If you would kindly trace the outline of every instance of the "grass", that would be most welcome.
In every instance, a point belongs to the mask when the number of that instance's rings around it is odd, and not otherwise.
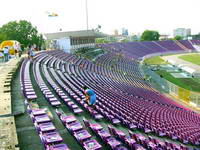
[[[187,55],[179,56],[180,59],[190,62],[197,65],[200,65],[200,55],[198,54],[191,54]]]
[[[160,71],[156,71],[156,73],[163,76],[163,78],[177,85],[178,86],[183,88],[189,90],[193,91],[198,92],[200,91],[200,80],[196,78],[177,78],[173,77],[170,73],[164,70],[158,70]]]
[[[95,48],[82,48],[78,50],[75,52],[76,55],[87,59],[92,60],[96,58],[98,56],[104,53],[104,50]]]
[[[101,49],[97,49],[99,50],[90,51],[84,54],[83,53],[83,57],[85,57],[87,59],[92,60],[98,56],[99,55],[104,53],[105,52]]]
[[[153,56],[155,57],[148,58],[144,60],[144,63],[150,65],[156,65],[163,64],[167,64],[167,62],[166,62],[159,56]]]

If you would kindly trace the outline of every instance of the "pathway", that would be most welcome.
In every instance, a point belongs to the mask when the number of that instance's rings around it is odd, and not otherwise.
[[[177,57],[184,55],[188,55],[186,54],[179,54],[177,55],[163,56],[162,59],[164,59],[166,61],[171,60],[175,62],[175,64],[185,66],[191,68],[200,73],[200,66],[184,60]]]

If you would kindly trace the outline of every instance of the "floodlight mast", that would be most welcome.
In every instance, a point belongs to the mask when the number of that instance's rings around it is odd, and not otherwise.
[[[88,23],[88,4],[87,0],[85,1],[86,3],[86,24],[87,30],[89,30]]]

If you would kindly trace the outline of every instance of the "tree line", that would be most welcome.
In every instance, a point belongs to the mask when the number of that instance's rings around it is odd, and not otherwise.
[[[22,50],[27,47],[31,45],[36,45],[38,49],[41,49],[44,43],[44,40],[42,34],[39,33],[36,27],[35,27],[29,22],[25,20],[21,20],[19,21],[12,21],[5,24],[1,27],[0,28],[0,43],[5,40],[16,40],[20,42]]]
[[[149,30],[145,30],[142,35],[141,37],[141,41],[158,41],[160,36],[159,32],[157,31]],[[173,38],[169,39],[170,40],[180,40],[184,39],[180,36],[178,35]]]

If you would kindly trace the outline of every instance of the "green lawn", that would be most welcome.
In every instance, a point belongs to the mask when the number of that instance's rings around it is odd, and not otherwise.
[[[148,58],[144,60],[144,63],[150,65],[156,65],[163,64],[167,64],[167,62],[166,62],[159,56],[153,56],[155,57]]]
[[[178,86],[182,87],[182,88],[198,92],[200,91],[200,80],[196,78],[177,78],[173,77],[170,73],[164,70],[158,70],[160,71],[156,71],[156,73],[163,76],[163,78],[177,85]]]
[[[198,54],[191,54],[187,55],[179,56],[179,58],[184,60],[195,64],[200,65],[200,55]]]
[[[103,49],[91,48],[80,48],[82,49],[78,49],[75,53],[77,56],[85,58],[91,60],[95,59],[96,57],[104,53],[105,53]]]
[[[97,50],[90,51],[86,53],[85,52],[82,56],[87,59],[92,60],[98,56],[99,55],[104,53],[105,52],[101,49],[97,49]]]

